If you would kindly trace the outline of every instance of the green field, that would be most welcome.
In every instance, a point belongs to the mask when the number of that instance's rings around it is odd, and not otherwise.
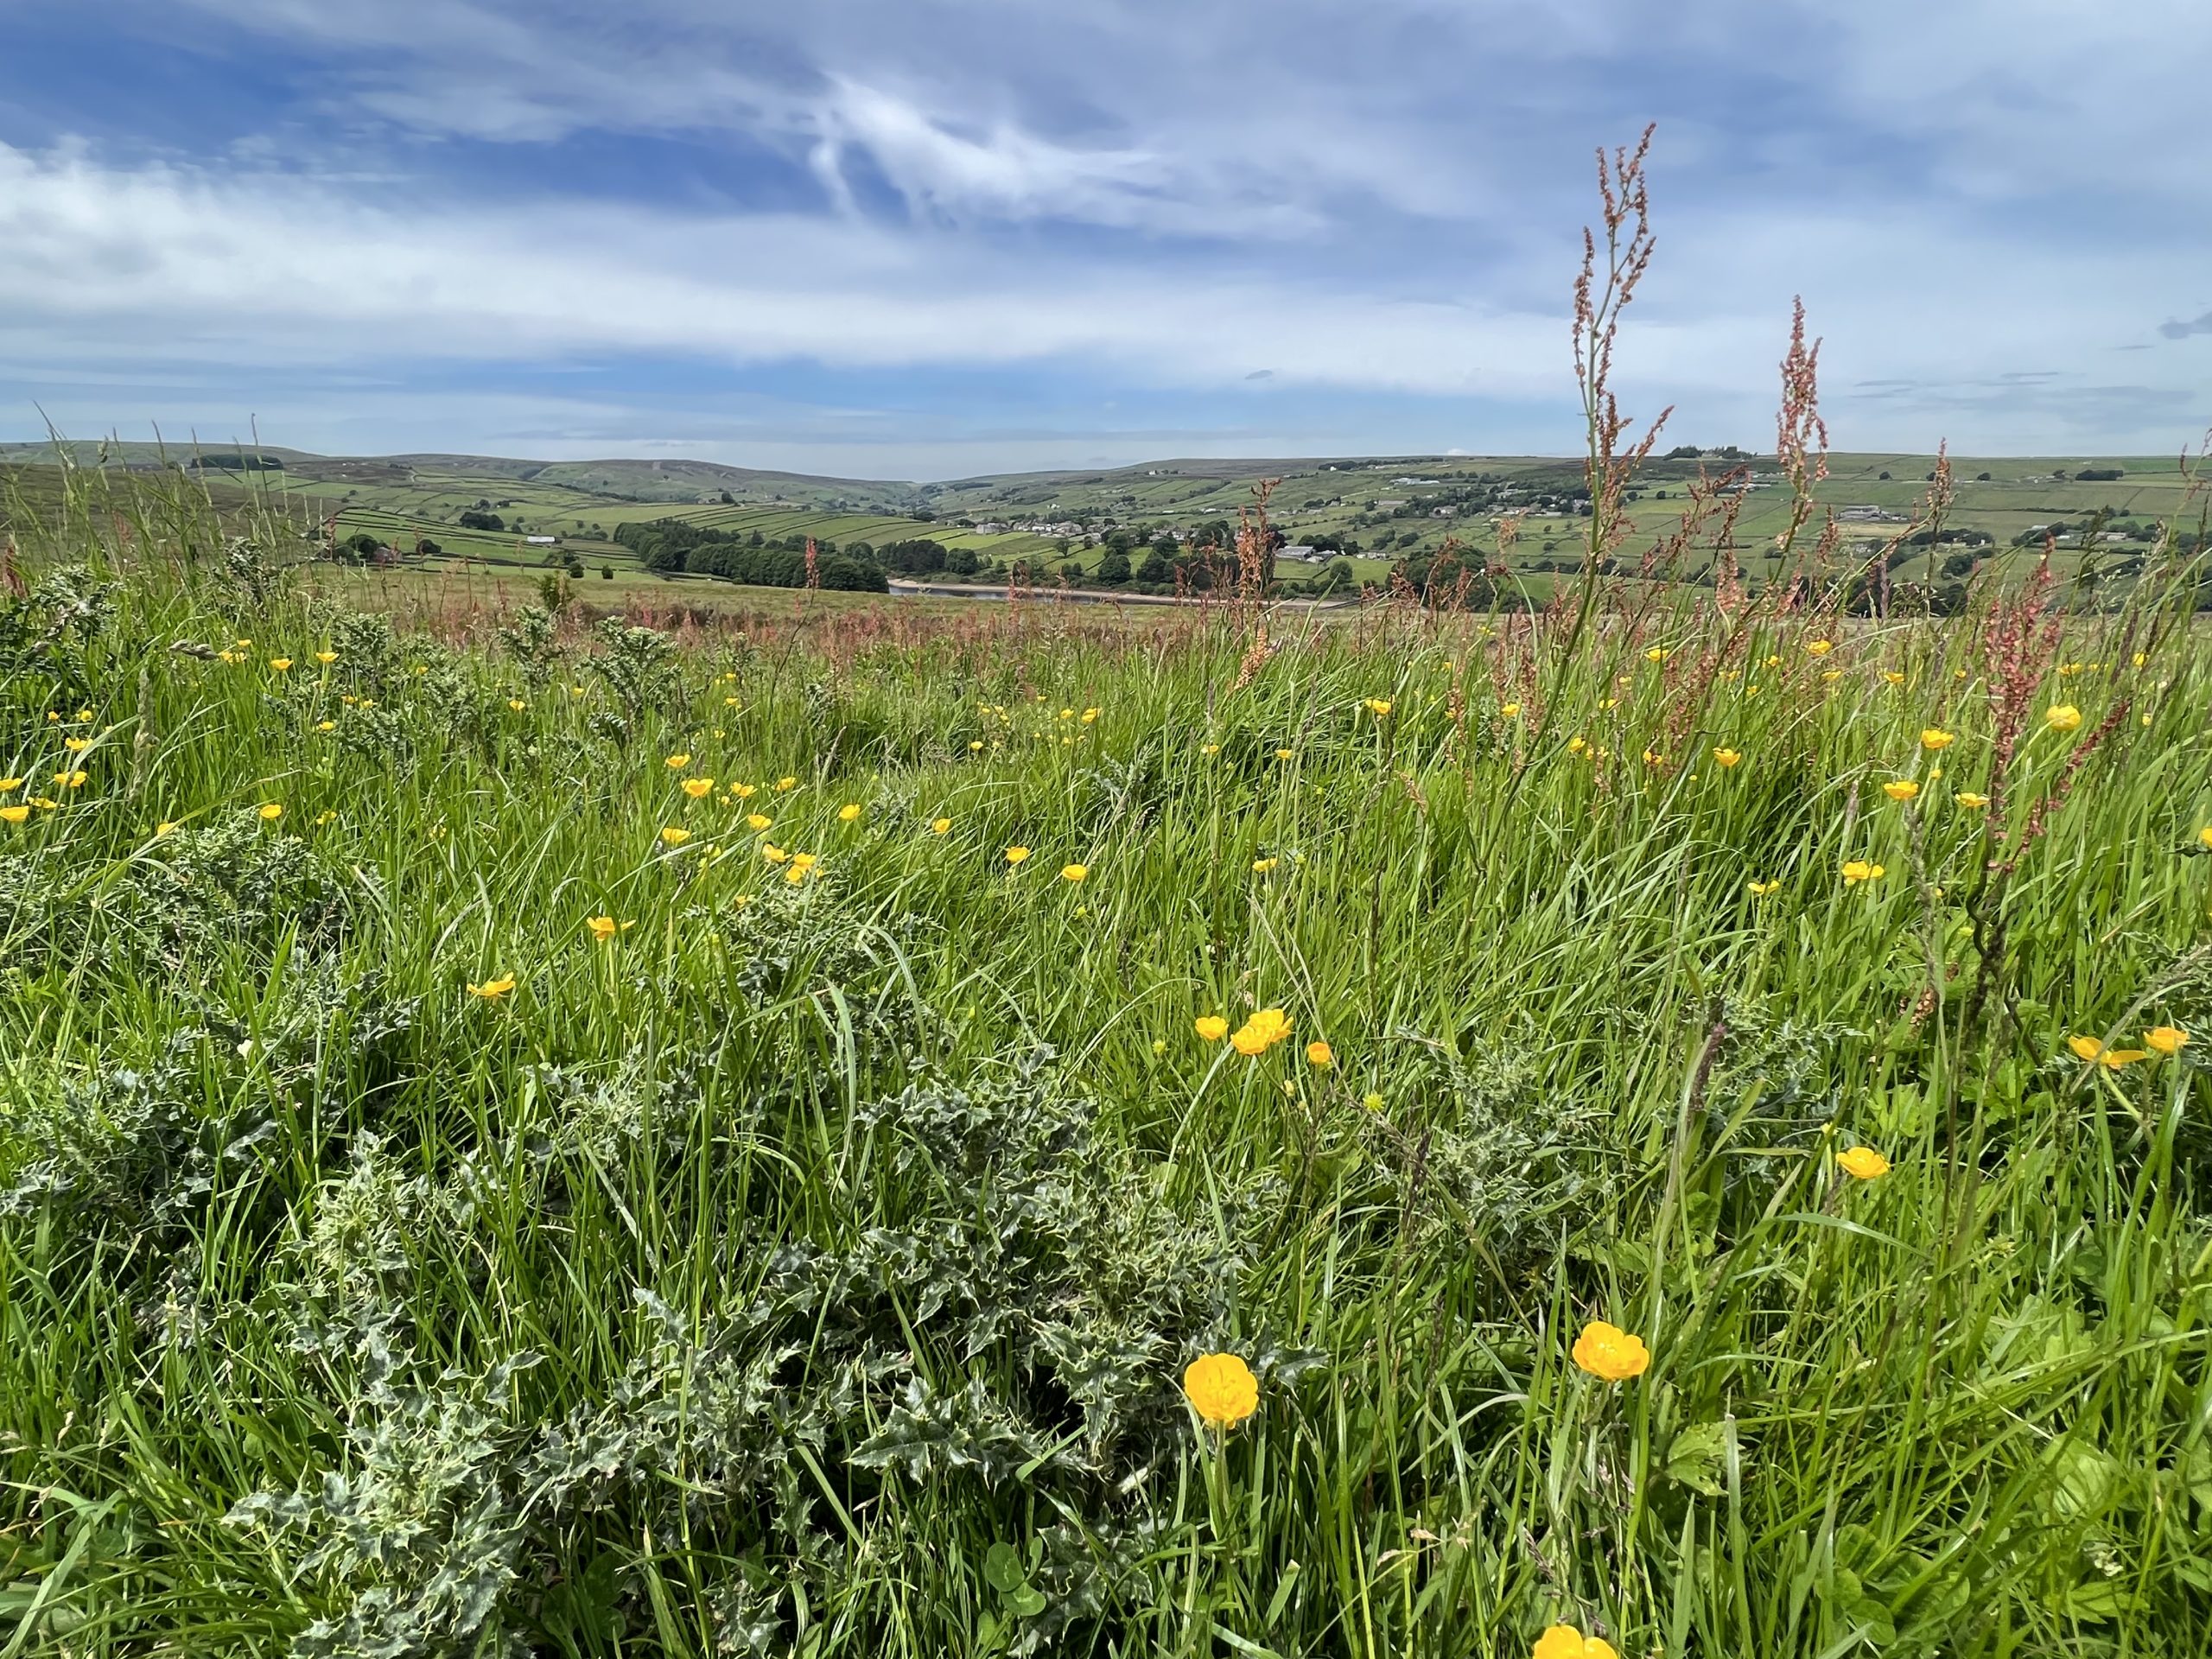
[[[919,486],[757,474],[703,463],[622,461],[550,464],[438,455],[356,461],[270,450],[285,460],[283,470],[217,479],[218,493],[263,493],[273,506],[408,548],[427,536],[445,551],[441,568],[545,569],[573,553],[594,576],[601,565],[631,572],[635,561],[609,539],[619,525],[674,517],[774,540],[798,535],[838,544],[926,537],[1006,566],[1020,560],[1051,580],[1064,563],[1090,574],[1103,553],[1078,534],[1064,553],[1061,536],[980,532],[963,525],[1060,516],[1088,518],[1095,538],[1116,524],[1141,534],[1235,519],[1261,479],[1274,479],[1273,522],[1294,543],[1330,534],[1359,538],[1364,552],[1351,562],[1354,585],[1386,585],[1400,560],[1430,558],[1450,543],[1471,559],[1505,565],[1510,587],[1540,604],[1554,591],[1553,567],[1573,568],[1586,525],[1571,512],[1527,512],[1509,545],[1501,545],[1498,507],[1440,519],[1427,505],[1484,479],[1532,495],[1580,487],[1580,463],[1540,458],[1409,458],[1347,461],[1168,461],[1100,473],[1033,474]],[[2173,458],[1955,458],[1950,526],[1986,532],[1999,550],[2041,524],[2089,521],[2143,527],[2187,514],[2188,478]],[[1839,524],[1841,554],[1874,556],[1922,510],[1932,457],[1851,453],[1828,457],[1829,475],[1815,491],[1818,512],[1878,507],[1891,519]],[[1736,463],[1711,459],[1650,462],[1629,510],[1623,558],[1632,562],[1675,524],[1686,488],[1702,466],[1717,477]],[[1771,461],[1743,462],[1750,484],[1737,528],[1738,555],[1755,581],[1783,574],[1767,551],[1789,516],[1789,496]],[[500,533],[461,531],[455,519],[483,501],[510,525]],[[2099,550],[2107,564],[2141,556],[2147,545],[2140,536]],[[2069,577],[2083,556],[2074,540],[2060,545],[2053,569]],[[52,448],[0,445],[0,461],[51,458]],[[145,464],[146,446],[110,446],[112,461]],[[524,546],[526,534],[560,536],[559,550]],[[2117,480],[2080,481],[2081,471],[2120,468]],[[1285,563],[1285,578],[1313,577],[1320,567]],[[1404,514],[1377,513],[1371,503],[1404,501]],[[1926,575],[1916,562],[1900,575]]]
[[[2212,1613],[2212,656],[2191,621],[2202,561],[2067,615],[2039,585],[1987,583],[1957,619],[1878,620],[1605,582],[1548,619],[1234,604],[1154,612],[868,599],[620,576],[619,615],[537,609],[527,569],[340,569],[308,563],[285,499],[32,471],[15,480],[0,642],[0,1655],[602,1656],[1673,1656],[2196,1659]],[[2015,517],[2063,511],[2067,491],[2006,483]],[[396,486],[351,512],[436,519]],[[1999,481],[1961,520],[1998,524]]]

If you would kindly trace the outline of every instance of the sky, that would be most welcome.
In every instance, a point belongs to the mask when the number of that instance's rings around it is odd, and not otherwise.
[[[1669,442],[1768,448],[1794,296],[1821,341],[1823,405],[1837,448],[1996,454],[2174,454],[2212,426],[2212,172],[2202,156],[2201,100],[2212,57],[2199,0],[0,0],[0,435],[263,441],[338,454],[441,451],[561,459],[676,455],[846,477],[930,479],[1185,456],[1571,453],[1580,444],[1567,317],[1582,227],[1597,212],[1594,152],[1658,124],[1649,171],[1658,254],[1619,346],[1623,410],[1643,420],[1673,404]]]

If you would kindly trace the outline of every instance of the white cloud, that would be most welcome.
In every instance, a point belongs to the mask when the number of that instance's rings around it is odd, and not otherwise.
[[[765,216],[682,217],[594,205],[505,211],[495,206],[423,206],[404,214],[366,207],[312,182],[277,176],[219,178],[169,166],[109,170],[79,152],[39,157],[0,146],[0,311],[16,321],[3,335],[18,362],[44,338],[69,357],[147,351],[272,362],[373,360],[397,353],[480,359],[607,351],[704,353],[737,362],[799,357],[841,365],[970,365],[1081,359],[1167,385],[1225,383],[1263,361],[1286,378],[1433,391],[1529,390],[1551,376],[1554,323],[1541,315],[1492,312],[1480,306],[1349,296],[1248,273],[1197,281],[1037,258],[1008,265],[954,238],[889,234],[854,223]]]
[[[86,149],[0,150],[0,397],[111,373],[179,380],[345,374],[385,364],[509,366],[632,357],[867,370],[1033,369],[1033,378],[1278,398],[1339,392],[1511,410],[1533,444],[1571,440],[1562,303],[1589,193],[1589,145],[1666,115],[1654,168],[1662,252],[1625,340],[1626,388],[1639,414],[1678,401],[1684,435],[1751,442],[1767,429],[1789,294],[1804,291],[1821,333],[1839,442],[1923,448],[1946,434],[1983,448],[2147,444],[2204,412],[2201,319],[2212,302],[2197,225],[2212,190],[2193,156],[2195,108],[2212,55],[2195,0],[2090,8],[2061,0],[1685,1],[1657,35],[1643,1],[1371,0],[1371,4],[868,0],[731,9],[724,0],[644,0],[614,10],[575,0],[188,0],[195,52],[251,54],[272,36],[316,64],[296,84],[346,146],[295,127],[226,142],[227,168],[121,163]],[[549,194],[566,174],[550,164],[519,200],[486,181],[527,174],[531,145],[629,142],[639,168],[680,154],[702,181],[685,208]],[[171,27],[176,5],[118,0],[113,26]],[[479,143],[512,146],[480,178]]]
[[[312,180],[162,167],[110,168],[81,149],[35,156],[0,145],[0,378],[32,389],[84,371],[234,376],[242,372],[342,373],[398,363],[526,364],[642,353],[742,365],[804,359],[848,370],[1011,365],[1143,387],[1253,393],[1253,375],[1268,370],[1268,395],[1319,388],[1497,402],[1562,413],[1570,404],[1563,320],[1556,312],[1352,289],[1256,262],[1191,272],[1091,265],[1044,251],[1007,262],[968,238],[822,218],[681,214],[575,202],[529,208],[452,201],[394,212]],[[1820,333],[1839,442],[1929,448],[1943,435],[1984,449],[2081,443],[2085,425],[2127,444],[2164,443],[2201,406],[2197,342],[2164,342],[2114,377],[2109,350],[2184,312],[2193,276],[2113,251],[2069,247],[2020,269],[1970,232],[1922,214],[1874,221],[1839,213],[1781,218],[1702,213],[1676,231],[1625,335],[1624,388],[1639,416],[1678,402],[1684,422],[1748,442],[1768,429],[1789,289],[1802,282]],[[1561,445],[1572,434],[1557,415],[1534,417]]]

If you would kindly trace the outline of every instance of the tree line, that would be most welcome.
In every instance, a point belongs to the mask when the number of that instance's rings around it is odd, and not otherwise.
[[[662,519],[642,524],[626,524],[615,529],[614,541],[636,554],[645,569],[660,573],[702,575],[742,584],[782,588],[808,586],[806,537],[791,537],[770,543],[757,531],[750,533],[707,528],[678,519]],[[825,589],[886,593],[889,586],[885,569],[872,559],[840,555],[833,543],[817,543],[815,567],[816,584]]]

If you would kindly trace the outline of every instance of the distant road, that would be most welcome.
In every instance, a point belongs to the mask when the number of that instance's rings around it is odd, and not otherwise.
[[[1020,597],[1026,601],[1066,601],[1134,606],[1195,606],[1206,601],[1162,595],[1113,593],[1075,588],[1030,588],[1021,590]],[[893,580],[888,585],[892,594],[1003,601],[1009,597],[1004,588],[950,584],[933,584]],[[1274,602],[1317,609],[1331,609],[1357,605],[1357,596],[1324,601],[1286,600]]]

